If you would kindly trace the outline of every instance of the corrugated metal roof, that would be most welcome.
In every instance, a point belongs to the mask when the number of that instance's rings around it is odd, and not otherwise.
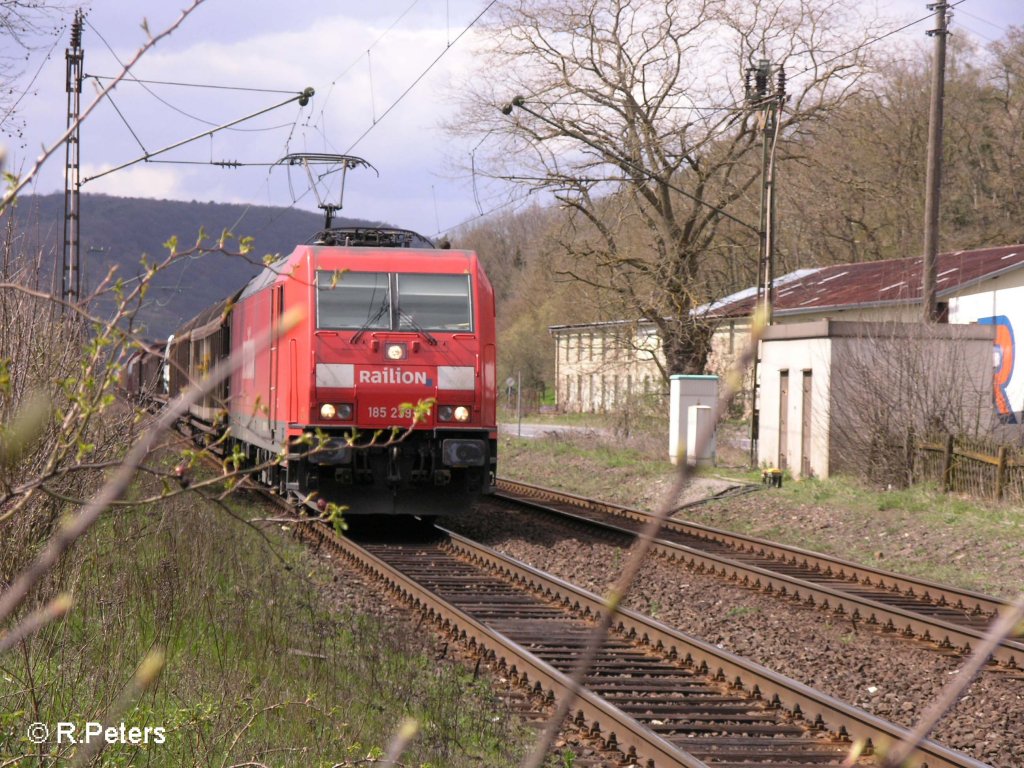
[[[611,328],[616,327],[625,327],[635,325],[639,328],[646,328],[653,325],[652,321],[640,319],[634,320],[597,321],[585,323],[550,325],[548,327],[549,333],[558,333],[566,331],[594,330]]]
[[[773,308],[775,316],[866,306],[912,304],[921,302],[922,257],[912,258],[836,265],[810,270],[799,270],[775,279],[776,298]],[[937,261],[937,294],[940,299],[977,283],[1017,269],[1024,265],[1024,244],[939,254]],[[753,289],[746,289],[705,308],[709,315],[720,317],[748,316],[753,312],[755,298]]]

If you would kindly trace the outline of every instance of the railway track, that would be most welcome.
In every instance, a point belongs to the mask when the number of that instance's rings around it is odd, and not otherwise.
[[[761,768],[842,765],[856,739],[875,749],[904,737],[905,730],[711,645],[698,641],[640,614],[623,610],[573,706],[575,725],[637,765],[730,768],[755,765]],[[449,532],[432,541],[358,543],[338,536],[324,524],[306,520],[296,527],[297,534],[372,578],[381,580],[396,596],[428,617],[442,631],[468,646],[481,659],[542,697],[569,696],[569,676],[604,605],[600,598]],[[920,747],[908,765],[931,768],[982,768],[983,763],[929,741]],[[856,765],[872,765],[869,757]]]
[[[683,521],[669,520],[660,532],[655,552],[700,573],[711,573],[738,584],[844,616],[852,623],[911,640],[940,653],[967,655],[982,640],[988,626],[1009,603],[993,597],[888,572],[801,549]],[[501,478],[498,485],[500,499],[632,537],[651,516],[644,512]],[[1007,639],[992,654],[989,667],[1011,676],[1024,678],[1024,642]]]

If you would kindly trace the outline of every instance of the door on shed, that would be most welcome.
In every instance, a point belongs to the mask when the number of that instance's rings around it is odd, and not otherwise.
[[[789,385],[789,370],[782,370],[780,375],[778,451],[777,468],[786,469],[788,465],[787,457],[788,443],[787,435],[788,431]]]
[[[812,447],[811,434],[812,412],[812,371],[804,370],[802,380],[802,411],[801,434],[801,477],[808,477],[812,476],[811,463],[811,453]]]

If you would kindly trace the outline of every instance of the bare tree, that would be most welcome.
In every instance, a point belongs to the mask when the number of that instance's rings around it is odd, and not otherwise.
[[[871,88],[848,100],[821,131],[803,145],[799,157],[787,165],[779,200],[779,216],[782,221],[780,251],[787,271],[808,265],[809,258],[820,263],[844,263],[903,257],[919,253],[923,210],[930,76],[930,51],[901,51],[881,63]],[[1024,237],[1021,225],[1024,201],[1018,180],[1024,167],[1024,29],[1009,27],[1004,38],[991,44],[987,52],[976,49],[962,36],[951,37],[946,82],[941,238],[943,250],[1020,242]]]
[[[32,87],[32,82],[23,88],[17,84],[23,73],[24,62],[34,50],[46,48],[47,44],[63,31],[60,18],[66,4],[55,1],[25,0],[0,0],[0,134],[16,139],[21,139],[24,125],[17,112],[22,99]]]
[[[1024,195],[1019,180],[1024,170],[1024,27],[1010,27],[1003,39],[988,46],[993,60],[984,73],[990,87],[989,109],[985,122],[989,123],[997,139],[982,148],[992,171],[988,178],[992,182],[975,197],[986,201],[990,205],[992,230],[1002,236],[1002,242],[1024,242],[1024,227],[1021,222],[1024,211]]]
[[[762,57],[790,73],[791,100],[780,123],[780,152],[803,137],[857,90],[867,70],[866,29],[841,3],[816,0],[704,0],[697,2],[646,0],[504,0],[491,24],[480,71],[466,93],[464,113],[452,129],[465,134],[484,134],[492,155],[488,173],[552,195],[569,213],[560,243],[567,257],[562,271],[610,296],[617,311],[656,323],[661,336],[668,373],[702,371],[708,351],[711,329],[690,311],[726,289],[716,283],[715,254],[733,254],[731,247],[739,238],[753,267],[756,255],[761,146],[756,116],[744,99],[744,74]],[[478,170],[484,149],[476,150]]]

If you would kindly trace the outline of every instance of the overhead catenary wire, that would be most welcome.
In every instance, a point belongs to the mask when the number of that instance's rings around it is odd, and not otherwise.
[[[927,22],[933,17],[929,14],[897,27],[826,59],[796,72],[797,76],[813,71],[817,67],[824,66],[856,53],[920,24]],[[473,180],[473,192],[478,214],[454,226],[459,227],[490,214],[507,206],[507,202],[487,212],[482,212],[476,187],[476,178],[477,174],[475,158],[476,151],[487,138],[488,134],[481,138],[470,152]],[[718,111],[737,111],[748,107],[741,101],[717,107],[692,105],[688,106],[669,107],[675,109],[685,109],[713,114]],[[758,231],[755,227],[714,206],[709,206],[719,211],[722,215],[751,230]],[[955,0],[949,4],[951,8],[961,5],[967,0]],[[374,126],[370,127],[352,146],[356,146]],[[693,197],[683,190],[673,186],[676,191],[688,197]],[[480,15],[482,16],[493,5],[493,1]],[[615,179],[594,179],[591,181],[612,181]],[[543,106],[548,106],[536,101],[530,101]],[[710,205],[701,201],[705,205]]]
[[[141,81],[136,79],[131,73],[121,82],[131,82],[139,85],[155,99],[169,108],[189,118],[201,123],[211,126],[215,124],[202,118],[197,117],[170,103],[166,100],[159,96],[145,84]],[[115,50],[94,25],[86,18],[85,23],[93,33],[97,36],[107,49],[118,65],[123,67],[123,63]],[[125,121],[130,131],[135,135],[130,125]],[[102,82],[97,78],[97,83]],[[108,99],[113,103],[108,94]]]
[[[979,21],[1005,33],[1008,29],[1003,25],[998,24],[982,17],[972,13],[965,8],[961,8],[959,12],[977,21]]]
[[[144,153],[143,157],[129,164],[142,161],[173,164],[201,164],[217,166],[225,168],[237,168],[246,165],[272,165],[272,163],[258,164],[227,160],[212,160],[206,161],[178,160],[170,161],[153,159],[156,155],[203,137],[212,135],[219,130],[233,130],[243,132],[262,132],[282,129],[290,123],[253,129],[237,127],[239,120],[222,126],[189,113],[164,99],[154,92],[148,85],[233,91],[240,92],[278,94],[294,94],[295,90],[287,90],[258,87],[160,80],[150,80],[138,78],[130,73],[120,79],[120,83],[130,83],[142,86],[145,91],[169,108],[201,123],[212,126],[213,130],[200,134],[185,141],[153,153],[149,152],[124,114],[113,99],[111,93],[106,94],[111,105]],[[85,22],[93,33],[101,40],[116,62],[123,67],[123,63],[111,45],[93,24],[86,17]],[[100,86],[104,80],[116,80],[111,76],[93,74],[84,76],[94,79]],[[83,183],[128,166],[125,165],[85,179]],[[288,136],[293,134],[298,117],[289,124],[293,127]],[[262,111],[251,116],[258,116]]]
[[[106,170],[82,180],[82,185],[86,183],[144,161],[149,161],[151,158],[237,124],[279,108],[295,101],[299,101],[303,105],[303,99],[307,102],[312,95],[312,88],[308,88],[304,91],[299,93],[284,101],[217,127],[202,132],[153,152],[148,152],[139,157],[112,168]]]
[[[360,53],[337,75],[333,78],[325,93],[324,97],[321,102],[321,107],[319,112],[321,125],[325,123],[326,108],[332,96],[335,84],[362,60],[364,54]],[[366,55],[380,43],[414,7],[418,4],[419,0],[413,0],[367,48]],[[325,133],[321,132],[325,145],[332,146],[326,137]]]
[[[110,104],[129,132],[135,140],[139,147],[145,154],[148,150],[141,140],[136,132],[114,100],[112,94],[107,94],[107,99]]]
[[[300,113],[297,113],[291,124],[291,128],[288,135],[285,140],[283,150],[280,156],[284,156],[289,153],[290,143],[297,127],[299,122]],[[247,204],[239,215],[231,229],[236,230],[245,218],[248,212],[251,208],[251,204]],[[274,167],[277,163],[267,163],[268,169],[265,179],[265,183],[268,189],[268,200],[270,196],[269,187],[270,178]],[[279,218],[283,213],[272,217],[265,226],[268,226]],[[292,205],[284,210],[290,210],[295,204],[294,200]]]
[[[449,41],[443,50],[436,56],[401,94],[388,107],[378,118],[373,110],[371,125],[344,152],[338,154],[349,154],[423,79],[448,51],[487,13],[497,0],[491,0],[487,5],[454,39]],[[359,54],[332,82],[323,101],[319,112],[321,121],[324,119],[326,102],[330,97],[334,87],[339,79],[361,60],[364,54]],[[419,1],[414,0],[399,16],[368,48],[365,54],[369,60],[370,52]],[[297,197],[293,191],[291,208],[298,204],[312,189],[311,187]],[[325,143],[333,147],[329,141],[324,137]],[[244,211],[238,222],[244,217]],[[372,71],[371,73],[371,89],[372,87]],[[321,174],[321,178],[328,174]]]
[[[929,13],[878,36],[870,39],[813,65],[797,71],[791,75],[791,79],[812,71],[816,68],[827,65],[863,50],[871,46],[918,25],[932,20],[933,14]],[[740,100],[718,106],[708,105],[704,106],[688,105],[661,105],[660,108],[666,110],[687,110],[701,113],[705,113],[709,116],[719,112],[735,112],[745,110],[748,106],[744,100]],[[547,107],[556,106],[605,106],[597,102],[582,100],[569,102],[558,100],[546,102],[524,98],[525,102]],[[951,8],[961,5],[967,0],[955,0],[946,4]]]
[[[960,8],[958,12],[963,15],[994,28],[1005,34],[1009,31],[1008,27],[993,22],[971,13],[964,8]],[[962,21],[957,25],[990,44],[1000,44],[1002,40],[989,36],[989,34],[983,33],[972,27],[967,26]],[[1008,48],[1004,48],[999,55],[1010,59],[1024,66],[1024,56],[1023,56]]]
[[[165,99],[148,87],[148,82],[137,78],[130,74],[123,82],[128,82],[139,85],[156,100],[170,109],[199,123],[211,126],[217,126],[215,122],[202,118],[187,111]],[[104,44],[114,59],[119,65],[123,66],[120,57],[109,43],[97,29],[86,18],[85,23]],[[292,93],[295,91],[279,91],[264,89],[258,92],[279,93]],[[204,87],[199,83],[193,87]],[[102,82],[97,76],[97,83]],[[185,85],[179,83],[175,85]]]
[[[453,226],[459,227],[495,212],[508,205],[508,202],[484,212],[480,203],[476,185],[475,152],[486,139],[486,134],[477,143],[470,153],[473,175],[473,192],[478,214],[467,219]],[[930,17],[925,17],[890,31],[856,47],[818,64],[826,64],[854,53],[863,48],[876,43],[924,21]],[[401,100],[429,71],[444,54],[446,48],[424,71],[402,95],[382,114],[380,119],[375,119],[373,124],[351,145],[347,151],[351,151]],[[700,111],[730,110],[734,111],[743,107],[742,103],[738,103],[719,107],[690,107]],[[722,215],[751,230],[758,231],[756,227],[735,217],[723,210],[714,206],[709,206],[719,211]],[[494,3],[493,0],[455,39],[454,43],[485,14]],[[675,190],[685,196],[693,197],[684,191],[674,186]],[[591,181],[614,181],[614,179],[594,179]],[[813,69],[809,68],[801,71],[802,74]]]
[[[503,113],[510,114],[513,107],[517,107],[545,123],[559,130],[563,136],[579,141],[599,151],[603,151],[601,147],[583,133],[579,131],[568,130],[547,117],[531,109],[525,105],[525,100],[520,97],[515,97],[506,107],[502,108]],[[727,212],[724,208],[712,204],[681,188],[670,181],[663,180],[664,185],[687,198],[756,233],[760,233],[760,229]],[[620,158],[614,162],[648,178],[652,178],[652,174],[641,166],[625,158]]]
[[[931,20],[933,16],[929,14],[873,38],[797,72],[796,77],[849,56],[924,22]],[[722,208],[711,204],[668,182],[670,188],[688,198],[717,212],[721,215],[748,229],[757,232],[758,228],[730,214]],[[522,109],[545,123],[554,126],[554,122],[545,116],[527,107],[527,103],[537,104],[541,107],[549,108],[553,105],[565,105],[565,102],[554,101],[550,105],[544,102],[516,97],[503,110],[510,110],[513,105]],[[570,131],[569,136],[595,149],[599,149],[584,133]],[[743,102],[737,102],[717,109],[711,108],[706,110],[712,114],[718,111],[736,111],[743,108]],[[585,183],[603,181],[614,181],[614,178],[602,179],[591,179],[581,178],[573,180]],[[625,164],[649,177],[649,173],[639,166],[624,160]],[[545,179],[529,179],[525,177],[501,177],[511,181],[521,180],[532,181]],[[967,0],[956,0],[948,4],[950,9],[963,3]],[[474,178],[476,172],[474,159]]]
[[[330,99],[337,81],[350,71],[362,58],[363,54],[359,54],[336,76],[332,80],[320,102],[319,119],[321,123],[325,122],[326,106]],[[367,54],[382,41],[407,14],[418,4],[419,0],[413,0],[367,48]],[[282,156],[289,154],[291,143],[299,121],[297,116],[285,141]],[[292,202],[285,210],[293,208],[313,189],[308,187],[305,192],[297,197],[292,192]],[[310,123],[307,116],[306,126],[318,130],[323,137],[325,146],[334,147],[327,139],[323,130]],[[250,206],[246,206],[235,223],[236,228],[243,221]],[[269,182],[275,163],[267,163],[269,167],[265,182],[268,186],[269,196]],[[289,176],[289,187],[292,182]],[[270,220],[274,221],[279,217],[275,217]]]
[[[495,4],[498,0],[490,0],[484,9],[437,55],[413,81],[392,103],[348,148],[343,154],[350,154],[355,147],[413,90],[454,45],[471,29],[476,25],[479,21]]]
[[[283,89],[257,88],[258,87],[202,83],[195,83],[132,78],[122,81],[126,84],[155,85],[200,89],[221,90],[244,92],[287,95],[295,92],[293,90]],[[86,73],[84,77],[100,81],[115,79],[111,76]]]
[[[65,145],[78,128],[82,121],[86,120],[103,98],[121,81],[120,76],[106,86],[53,144],[43,146],[43,151],[29,170],[11,184],[0,200],[0,212],[7,208],[27,185],[36,177],[42,167],[61,145]],[[125,65],[123,76],[127,76],[132,66],[150,49],[178,29],[185,20],[198,6],[203,0],[193,0],[189,6],[181,10],[176,20],[156,35],[152,35],[136,52],[131,60]]]
[[[373,77],[371,51],[367,49],[366,54],[367,66],[369,83],[371,110],[371,119],[373,123],[377,122],[376,117],[375,102],[373,84]]]
[[[452,41],[449,34],[448,46],[441,53],[407,89],[403,94],[378,117],[375,108],[372,116],[373,124],[351,144],[350,150],[358,145],[376,125],[382,121],[391,111],[422,79],[453,44],[458,41],[467,30],[485,13],[489,10],[494,3],[492,1],[477,18]],[[258,92],[262,91],[275,93],[279,92],[272,89],[265,89],[220,85],[206,85],[195,83],[176,83],[172,81],[150,80],[126,80],[122,82],[131,82],[142,84],[177,86],[195,88],[213,88],[225,90],[233,90]],[[823,63],[834,60],[862,48],[884,39],[913,26],[926,18],[924,19],[904,25],[866,42],[857,48],[852,49],[844,54],[839,54]],[[273,163],[245,162],[228,160],[212,161],[203,163],[224,167],[255,167],[260,166],[267,167],[272,169]],[[371,49],[391,31],[417,4],[417,0],[413,0],[385,31],[379,36],[365,53],[369,59]],[[154,152],[148,158],[144,157],[134,162],[140,162],[144,160],[149,162],[195,164],[201,164],[197,161],[156,159]],[[285,142],[285,147],[290,146],[296,135],[302,118],[301,113],[291,124],[291,130]],[[485,204],[481,203],[474,179],[473,199],[476,209],[480,215],[484,215]],[[310,123],[314,113],[307,113],[307,120],[305,125],[316,130],[317,124],[322,122],[324,110],[318,110],[320,118],[316,123]],[[361,53],[348,68],[344,70],[335,78],[335,82],[347,73],[351,67],[361,61],[363,54]],[[700,111],[717,109],[717,108],[704,105],[684,107]],[[479,158],[471,158],[471,162],[474,166],[474,173],[479,170],[475,167]],[[736,109],[736,106],[730,107],[722,105],[721,109]],[[271,129],[241,129],[245,130],[273,130]],[[89,75],[98,79],[104,76],[94,75]],[[954,5],[958,5],[965,0],[958,0]],[[203,133],[195,138],[199,138],[210,133]],[[97,175],[86,180],[88,181],[99,177]],[[305,195],[300,195],[298,200],[304,199]],[[266,178],[271,179],[269,170]],[[284,128],[286,124],[282,124],[279,128]],[[336,84],[332,81],[331,88]],[[299,201],[293,201],[293,206]],[[223,125],[220,129],[224,129]]]
[[[201,124],[217,127],[217,123],[190,113],[178,107],[147,88],[145,90],[155,99],[170,109]],[[110,103],[142,149],[146,151],[134,129],[114,101],[112,94],[108,94],[107,98]],[[263,132],[277,130],[286,127],[292,123],[284,123],[273,126],[254,128],[243,128],[235,126],[230,127],[229,130],[239,132]],[[233,87],[228,87],[229,90],[245,90],[258,93],[279,94],[295,94],[294,90],[285,91],[273,89],[237,89]],[[84,75],[83,77],[93,79],[98,83],[102,82],[102,78],[92,75]],[[144,81],[133,80],[127,82],[140,83]],[[195,86],[203,88],[214,86]]]
[[[530,187],[525,194],[517,197],[513,197],[486,210],[465,219],[446,228],[440,229],[435,233],[435,237],[447,232],[451,232],[476,221],[487,217],[509,206],[524,202],[531,197],[535,190]]]

